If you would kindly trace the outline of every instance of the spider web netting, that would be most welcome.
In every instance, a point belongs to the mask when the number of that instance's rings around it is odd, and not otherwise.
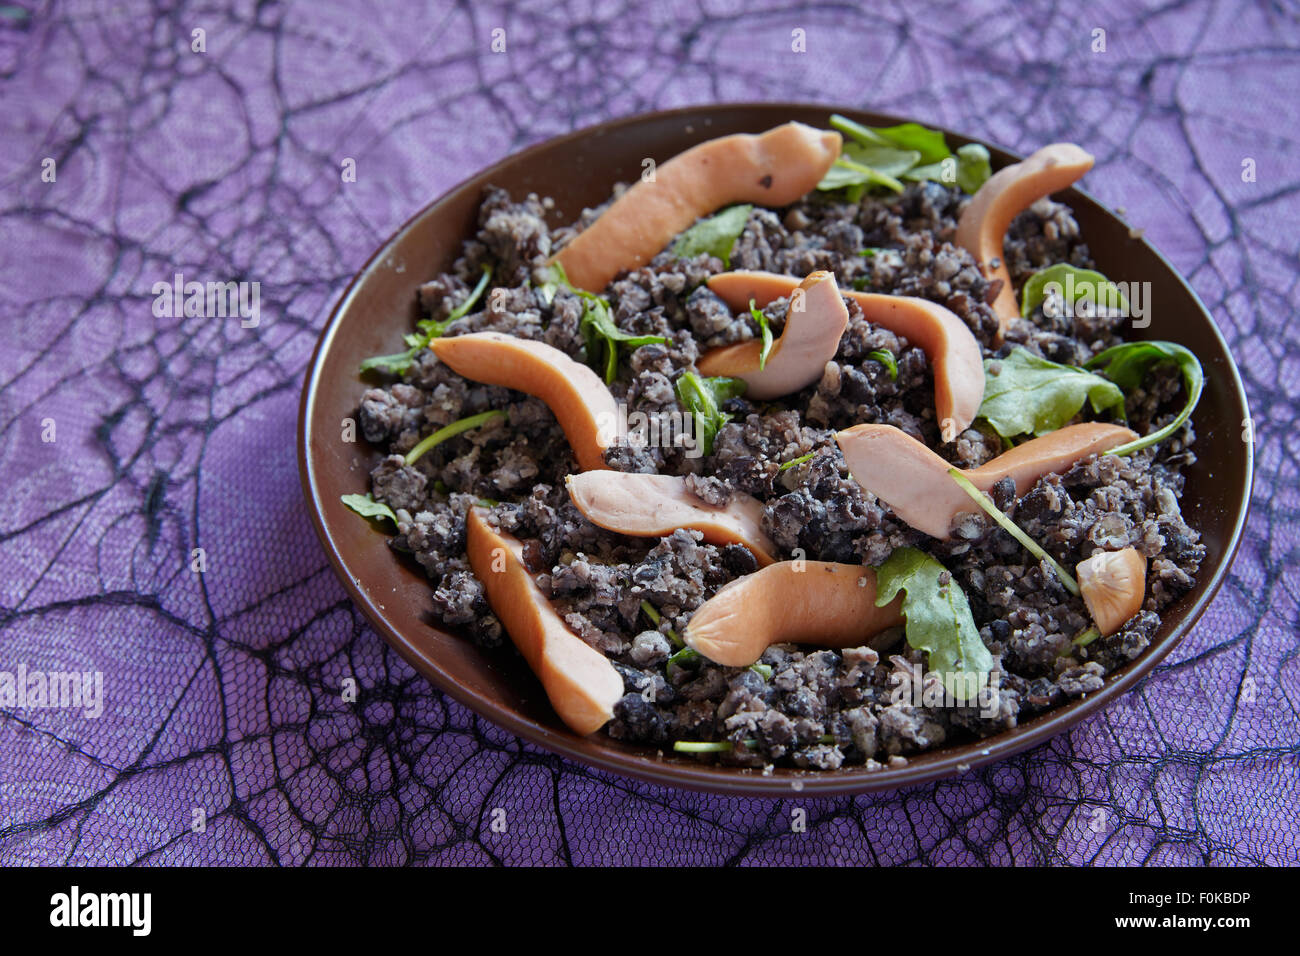
[[[98,670],[106,675],[102,718],[64,709],[0,708],[0,863],[669,862],[1296,863],[1300,666],[1297,656],[1297,436],[1291,421],[1300,381],[1295,94],[1300,87],[1300,24],[1293,4],[1197,0],[1159,5],[1054,3],[814,4],[793,13],[784,3],[273,3],[69,2],[0,7],[0,321],[0,670]],[[954,127],[1025,152],[1061,138],[1085,143],[1099,158],[1086,187],[1145,231],[1206,300],[1242,366],[1257,431],[1258,472],[1251,520],[1232,573],[1207,615],[1147,681],[1102,714],[1029,753],[943,783],[859,798],[755,800],[672,791],[595,772],[525,744],[437,693],[371,631],[335,579],[308,522],[294,463],[296,408],[305,365],[334,300],[371,251],[419,206],[469,174],[526,144],[616,115],[695,102],[791,98],[857,104]],[[261,324],[153,317],[151,286],[176,274],[261,282]],[[345,705],[337,690],[347,675],[359,680],[360,700]],[[791,52],[792,30],[805,30],[808,53]],[[807,812],[806,833],[790,832],[794,808]],[[505,29],[506,53],[491,52],[493,29]],[[354,184],[338,174],[344,157],[357,162]],[[205,549],[206,572],[191,571],[193,548]]]

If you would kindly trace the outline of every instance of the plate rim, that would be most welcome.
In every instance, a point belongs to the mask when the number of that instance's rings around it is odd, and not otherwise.
[[[363,262],[333,305],[305,369],[296,427],[297,460],[300,482],[312,525],[332,568],[350,598],[378,634],[432,684],[476,714],[549,751],[589,767],[659,785],[728,796],[779,797],[800,793],[822,797],[893,790],[948,779],[956,780],[975,768],[999,762],[1058,736],[1111,705],[1150,674],[1199,622],[1228,576],[1240,548],[1253,497],[1256,469],[1254,442],[1245,442],[1243,493],[1221,561],[1180,625],[1134,660],[1107,675],[1102,689],[1039,714],[1022,724],[987,738],[910,756],[906,766],[869,770],[859,764],[829,771],[782,768],[767,776],[759,770],[689,762],[643,745],[638,752],[609,749],[593,753],[579,746],[588,739],[533,721],[466,688],[437,669],[385,615],[358,584],[325,523],[310,445],[315,399],[320,390],[324,360],[353,300],[373,268],[435,208],[475,180],[483,180],[535,153],[607,131],[640,124],[699,117],[703,111],[756,110],[773,112],[820,111],[865,116],[889,123],[921,122],[862,108],[811,102],[738,101],[698,104],[629,115],[588,125],[535,143],[465,177],[423,205],[407,219]],[[1237,363],[1215,319],[1190,283],[1145,236],[1136,237],[1190,296],[1226,356],[1235,400],[1249,417],[1249,403]],[[984,144],[995,157],[1017,161],[1024,156],[987,141],[927,123],[955,141]],[[1121,224],[1126,220],[1086,191],[1075,186],[1056,195],[1078,195]],[[430,625],[432,631],[463,640],[463,636]]]

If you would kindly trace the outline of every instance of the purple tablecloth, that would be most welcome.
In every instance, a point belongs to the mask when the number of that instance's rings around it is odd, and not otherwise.
[[[0,4],[0,332],[0,674],[102,673],[102,707],[0,706],[0,863],[805,862],[1296,863],[1300,857],[1300,657],[1297,653],[1297,437],[1300,173],[1294,98],[1300,86],[1300,24],[1291,5],[1209,0],[1154,6],[998,2],[810,7],[668,0],[651,4],[241,3],[233,14],[195,3],[173,12],[136,0]],[[878,796],[764,801],[682,793],[605,775],[527,746],[435,692],[372,632],[334,579],[310,526],[295,471],[295,419],[303,371],[333,302],[373,249],[419,207],[467,175],[526,144],[613,116],[687,103],[792,98],[862,105],[944,124],[1025,152],[1059,138],[1082,142],[1099,157],[1086,188],[1126,213],[1190,280],[1215,316],[1243,369],[1257,432],[1258,473],[1251,520],[1231,577],[1196,629],[1135,693],[1047,746],[956,780]],[[153,286],[185,280],[260,282],[260,319],[167,317]],[[358,703],[339,699],[346,676],[358,679]],[[793,809],[806,811],[807,832],[791,832]]]

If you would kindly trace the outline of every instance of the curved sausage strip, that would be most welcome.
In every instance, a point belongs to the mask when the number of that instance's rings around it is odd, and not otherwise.
[[[953,466],[922,443],[892,425],[864,424],[836,433],[836,440],[843,452],[851,474],[860,485],[886,503],[905,523],[935,538],[947,539],[956,515],[979,508],[947,472]],[[1025,493],[1044,475],[1062,472],[1078,461],[1135,439],[1137,434],[1126,427],[1102,423],[1082,423],[1065,427],[1027,442],[964,474],[980,491],[988,492],[997,481],[1009,475],[1015,483],[1017,496]]]
[[[773,563],[776,547],[761,527],[763,504],[749,495],[735,492],[725,508],[717,508],[707,505],[688,491],[685,478],[666,475],[633,474],[608,470],[587,472],[565,478],[572,502],[592,523],[608,530],[639,537],[661,537],[681,528],[703,532],[705,542],[722,545],[737,543],[746,547],[762,565]]]
[[[841,294],[858,304],[867,320],[906,338],[926,352],[934,372],[936,414],[941,422],[951,421],[951,427],[944,427],[945,438],[950,440],[974,422],[983,397],[985,380],[980,346],[964,322],[946,307],[921,298],[842,290]],[[735,310],[746,308],[751,298],[759,309],[778,298],[789,296],[799,282],[793,277],[760,271],[736,271],[713,276],[708,281],[709,288]]]
[[[743,202],[775,207],[788,205],[816,187],[840,154],[841,135],[790,122],[761,134],[736,134],[707,141],[677,155],[657,168],[654,182],[638,181],[555,256],[574,287],[601,293],[618,272],[643,266],[676,236],[700,218],[724,206]]]
[[[793,393],[820,380],[826,365],[834,356],[850,319],[833,273],[816,270],[796,286],[803,294],[802,308],[789,310],[781,337],[775,340],[764,367],[760,369],[761,340],[751,340],[709,351],[697,361],[698,370],[705,376],[725,376],[739,378],[747,382],[746,397],[757,400],[768,400]]]
[[[472,508],[467,515],[467,555],[472,569],[484,586],[490,606],[542,684],[555,711],[569,728],[582,735],[593,733],[613,717],[613,705],[624,695],[624,680],[606,658],[571,631],[537,585],[523,562],[521,542],[494,529],[484,518],[480,509]]]
[[[494,332],[480,332],[467,335],[433,339],[429,346],[446,365],[464,377],[484,384],[502,386],[535,396],[548,405],[558,421],[583,470],[607,468],[603,456],[616,434],[618,409],[614,398],[596,373],[559,350],[543,343]]]
[[[1129,547],[1115,552],[1100,551],[1076,565],[1076,572],[1082,598],[1101,635],[1109,636],[1117,632],[1140,611],[1145,597],[1147,561],[1145,555],[1134,548]]]
[[[854,647],[865,644],[877,633],[903,623],[901,594],[884,607],[876,607],[876,577],[873,569],[862,566],[812,561],[781,561],[730,582],[696,610],[682,635],[686,644],[710,660],[725,666],[744,667],[755,663],[770,644],[793,642],[832,648]]]
[[[1043,147],[1023,161],[1000,169],[981,186],[960,216],[954,242],[971,252],[989,280],[1002,280],[1003,284],[993,304],[1000,326],[999,336],[1009,321],[1020,314],[1003,253],[1005,234],[1014,218],[1038,200],[1070,186],[1093,167],[1094,157],[1072,143],[1057,143]],[[990,265],[995,259],[999,263],[995,269]]]

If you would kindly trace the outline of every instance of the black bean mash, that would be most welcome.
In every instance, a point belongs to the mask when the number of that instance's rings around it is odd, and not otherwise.
[[[433,617],[495,654],[516,654],[465,557],[465,510],[488,503],[492,522],[523,542],[526,563],[574,633],[608,657],[625,679],[626,693],[602,733],[663,751],[682,741],[720,743],[692,759],[747,766],[792,765],[803,768],[899,765],[909,755],[998,733],[1019,721],[1102,687],[1105,674],[1144,652],[1168,604],[1192,586],[1206,550],[1179,512],[1183,467],[1193,461],[1191,422],[1165,442],[1127,457],[1095,456],[1041,480],[1018,500],[1008,480],[992,490],[993,501],[1066,568],[1102,549],[1136,548],[1148,557],[1146,603],[1118,633],[1081,644],[1073,639],[1091,623],[1083,601],[976,507],[962,517],[951,540],[939,541],[912,529],[851,479],[832,433],[861,423],[893,424],[963,469],[977,466],[1005,450],[1001,438],[978,423],[945,444],[935,417],[933,377],[924,351],[867,320],[849,300],[850,324],[819,383],[773,403],[731,398],[710,455],[692,457],[671,444],[611,447],[605,459],[613,469],[690,476],[691,492],[715,506],[741,491],[764,502],[763,526],[785,558],[879,565],[898,547],[917,547],[941,562],[966,594],[981,638],[993,657],[996,690],[985,706],[927,706],[897,692],[896,674],[921,672],[926,656],[900,640],[891,647],[833,650],[772,645],[755,668],[720,667],[701,657],[682,661],[675,641],[697,608],[723,585],[759,567],[745,546],[704,544],[698,532],[679,530],[658,540],[628,537],[594,527],[571,504],[563,480],[579,468],[554,417],[543,402],[518,392],[469,382],[420,349],[398,380],[366,390],[358,412],[365,439],[386,454],[371,474],[372,497],[397,516],[391,546],[419,564],[429,576]],[[967,194],[940,182],[911,182],[901,194],[850,200],[817,192],[784,209],[753,208],[731,251],[729,266],[801,277],[814,270],[831,270],[842,288],[922,297],[943,304],[967,324],[988,358],[1003,358],[1016,348],[1075,367],[1120,341],[1121,320],[1098,315],[1053,317],[1040,305],[994,346],[998,323],[989,305],[996,294],[969,253],[951,242]],[[574,225],[554,230],[545,222],[550,201],[489,188],[481,204],[476,233],[448,273],[432,277],[418,292],[424,314],[436,324],[452,317],[490,266],[490,293],[440,331],[445,336],[490,330],[543,341],[584,362],[583,299],[567,287],[548,287],[547,258],[601,211],[588,209]],[[682,259],[665,250],[652,263],[617,277],[604,292],[619,330],[667,340],[620,351],[614,397],[652,420],[681,418],[675,384],[705,350],[757,337],[760,327],[747,311],[736,315],[703,284],[725,264],[709,254]],[[1071,209],[1043,199],[1018,217],[1006,236],[1005,257],[1016,290],[1033,272],[1055,263],[1093,266]],[[1126,397],[1127,424],[1142,435],[1172,420],[1181,407],[1178,370],[1161,365]],[[494,408],[507,415],[446,440],[408,466],[403,458],[425,435]],[[787,302],[781,298],[763,310],[775,335],[781,334]]]

